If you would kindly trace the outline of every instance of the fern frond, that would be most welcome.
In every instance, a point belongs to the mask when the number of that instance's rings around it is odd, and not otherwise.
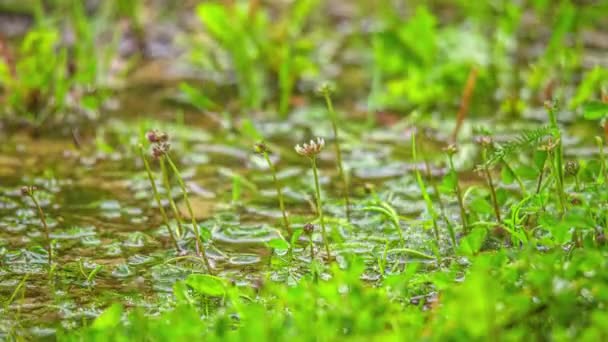
[[[532,146],[535,148],[538,143],[544,138],[553,134],[554,128],[550,126],[545,126],[532,130],[525,130],[517,137],[513,140],[498,146],[496,149],[488,159],[485,165],[486,167],[493,166],[506,157],[514,153],[516,153]]]

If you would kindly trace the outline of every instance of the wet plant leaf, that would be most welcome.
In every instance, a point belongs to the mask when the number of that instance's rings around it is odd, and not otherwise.
[[[487,228],[474,228],[469,234],[460,241],[459,252],[465,255],[470,256],[476,255],[480,250],[484,242],[487,235]]]
[[[117,304],[113,304],[103,312],[102,312],[100,316],[96,318],[92,325],[94,329],[104,330],[113,328],[119,324],[122,316],[123,310],[122,305],[115,303]]]
[[[582,107],[583,113],[584,118],[588,120],[598,120],[607,116],[608,116],[608,103],[597,101],[593,101],[591,102],[584,103]]]
[[[275,238],[277,239],[273,239],[267,242],[267,245],[271,248],[282,251],[284,250],[288,250],[290,247],[289,243],[283,239],[281,238]]]
[[[217,297],[224,296],[226,292],[226,288],[225,283],[223,279],[215,276],[204,274],[191,274],[186,278],[185,283],[189,286],[196,292],[200,294],[213,297]]]

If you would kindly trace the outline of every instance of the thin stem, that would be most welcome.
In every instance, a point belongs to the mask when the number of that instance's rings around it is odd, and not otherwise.
[[[182,232],[184,231],[181,218],[181,215],[176,205],[171,192],[171,184],[170,184],[168,172],[165,161],[167,156],[161,156],[160,161],[162,176],[163,183],[166,190],[166,195],[169,202],[177,223],[177,228],[178,228],[176,232],[178,237],[181,236]]]
[[[599,155],[601,164],[600,167],[600,177],[605,178],[607,179],[603,180],[607,183],[608,183],[608,175],[605,170],[606,166],[605,159],[604,147],[602,138],[598,137],[596,137],[596,141],[599,149]],[[598,180],[599,182],[599,178],[598,176]]]
[[[324,96],[327,107],[330,114],[335,143],[335,148],[337,159],[338,172],[343,184],[343,193],[345,201],[345,206],[347,219],[350,223],[350,203],[348,183],[343,169],[343,164],[341,150],[339,142],[339,137],[336,119],[337,114],[334,109],[332,101],[329,92],[324,92]]]
[[[329,242],[327,236],[326,230],[323,210],[322,206],[320,189],[319,180],[316,162],[316,157],[314,156],[310,158],[312,166],[315,184],[317,210],[322,229],[322,234],[328,259],[329,260],[331,259],[331,255],[329,247]]]
[[[314,250],[314,246],[312,237],[312,233],[309,238],[310,248],[311,262],[313,261],[315,257]]]
[[[189,200],[187,189],[182,177],[178,169],[169,156],[167,155],[167,160],[171,168],[177,179],[179,184],[182,191],[183,197],[187,207],[191,220],[192,227],[194,231],[195,235],[196,243],[195,243],[197,255],[202,257],[209,271],[209,272],[213,272],[205,250],[204,246],[201,245],[201,238],[198,224],[197,224],[193,209]]]
[[[553,155],[553,151],[548,151],[548,158],[550,161],[551,174],[555,180],[555,188],[559,202],[560,206],[560,210],[562,215],[566,212],[566,201],[564,197],[563,182],[563,177],[558,169],[561,164],[558,160],[557,154]]]
[[[539,194],[540,192],[543,179],[544,173],[544,163],[540,171],[539,176],[537,181],[536,194]]]
[[[513,169],[507,161],[503,159],[503,165],[513,176],[518,185],[523,196],[524,198],[527,194],[527,192],[524,185],[522,180]]]
[[[461,220],[463,227],[463,232],[468,233],[467,213],[466,212],[462,195],[462,192],[460,188],[458,175],[453,162],[453,158],[450,154],[449,158],[449,163],[450,169],[456,176],[456,182],[454,188],[456,195],[460,211]]]
[[[433,190],[435,194],[436,199],[439,204],[440,212],[441,210],[441,215],[445,222],[449,233],[453,248],[455,249],[457,246],[455,233],[453,227],[451,223],[448,219],[445,213],[445,208],[439,191],[436,183],[432,179],[432,175],[430,166],[429,162],[425,158],[426,175]]]
[[[493,182],[491,174],[488,167],[486,166],[487,162],[487,150],[484,146],[482,153],[484,164],[483,168],[487,183],[490,190],[492,203],[498,223],[502,223],[499,205],[498,206],[496,191]]]
[[[279,182],[276,173],[276,169],[274,165],[271,161],[267,152],[264,152],[263,155],[271,171],[274,183],[275,183],[279,205],[280,209],[282,213],[283,221],[284,226],[290,237],[293,232],[290,226],[285,207],[281,184]]]
[[[162,204],[162,202],[156,186],[155,180],[153,175],[151,169],[144,152],[143,146],[140,145],[139,148],[140,154],[142,159],[150,182],[153,192],[153,194],[157,203],[160,212],[164,222],[166,226],[172,242],[177,250],[175,251],[180,251],[179,245],[172,229],[167,215]]]
[[[433,230],[435,238],[435,243],[437,259],[440,260],[439,246],[440,248],[440,239],[438,226],[437,221],[438,218],[431,199],[426,189],[426,186],[422,178],[420,170],[416,166],[416,170],[415,170],[417,182],[426,205],[428,211],[432,218]],[[416,134],[412,134],[412,154],[414,165],[417,161],[416,136]]]
[[[48,260],[48,264],[50,268],[52,265],[52,242],[50,236],[50,230],[47,224],[46,220],[45,215],[38,201],[33,193],[30,193],[30,197],[34,203],[37,209],[39,217],[43,226],[44,230],[45,237],[47,245]]]

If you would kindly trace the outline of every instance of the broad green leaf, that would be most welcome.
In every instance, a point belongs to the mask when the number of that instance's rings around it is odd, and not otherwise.
[[[544,166],[548,156],[547,151],[540,150],[536,150],[533,157],[534,159],[534,163],[536,167],[536,169],[542,172],[544,168]]]
[[[102,330],[111,329],[117,326],[120,322],[122,316],[123,310],[122,305],[117,303],[113,304],[97,317],[93,323],[92,328]]]
[[[244,119],[241,123],[240,130],[239,128],[240,133],[253,141],[264,141],[263,136],[258,130],[250,119]]]
[[[484,228],[475,228],[464,238],[460,242],[459,250],[462,254],[470,256],[477,254],[480,250],[485,240],[488,231]]]
[[[491,204],[485,199],[480,197],[478,197],[473,200],[472,200],[470,204],[470,208],[477,213],[484,214],[491,214],[493,213],[493,209]]]
[[[501,178],[504,184],[512,184],[515,180],[515,176],[512,171],[509,167],[503,167],[501,171]]]
[[[205,25],[208,31],[219,40],[228,41],[233,25],[230,25],[230,20],[225,5],[214,3],[202,3],[197,7],[196,11],[199,18]]]
[[[583,111],[583,115],[585,119],[590,120],[598,120],[608,116],[608,103],[604,103],[599,101],[593,101],[584,103],[582,107]]]
[[[192,301],[189,294],[188,293],[188,288],[185,282],[183,281],[178,281],[174,283],[173,288],[173,293],[175,297],[177,302],[183,304],[187,303],[191,303]]]
[[[452,170],[450,170],[444,177],[439,187],[439,190],[444,193],[452,193],[455,191],[458,181],[458,177],[456,172]]]
[[[223,279],[215,276],[204,274],[191,274],[186,278],[185,283],[198,293],[208,296],[212,296],[217,297],[224,296],[226,292],[225,283]]]
[[[281,238],[276,238],[267,242],[267,245],[272,248],[276,250],[288,250],[290,246],[288,242]]]
[[[293,246],[296,242],[297,242],[299,238],[303,233],[303,229],[295,229],[292,236],[290,241]]]

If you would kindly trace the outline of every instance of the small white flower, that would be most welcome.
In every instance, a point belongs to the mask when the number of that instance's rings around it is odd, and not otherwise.
[[[316,140],[310,140],[310,142],[295,146],[295,151],[299,154],[311,158],[319,154],[324,147],[325,146],[325,142],[323,138],[317,137]]]

